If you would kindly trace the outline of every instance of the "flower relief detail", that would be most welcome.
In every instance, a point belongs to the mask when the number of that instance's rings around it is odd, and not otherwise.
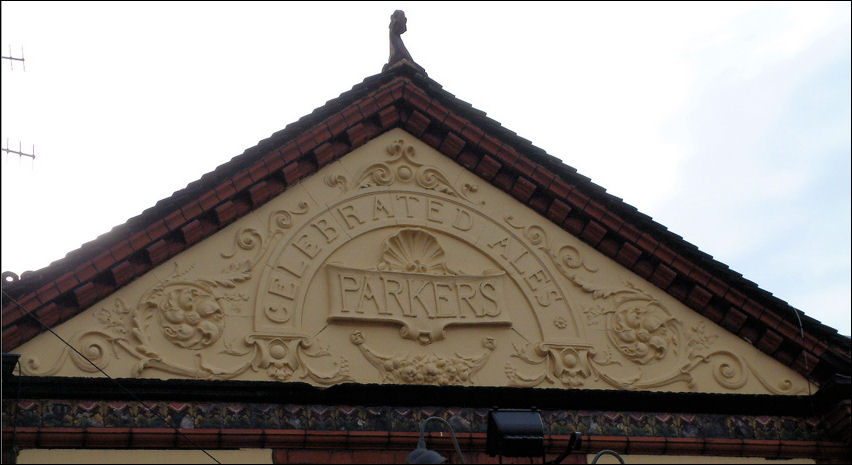
[[[652,361],[663,359],[671,349],[676,357],[678,348],[680,325],[678,321],[671,317],[654,301],[637,300],[628,302],[620,309],[608,315],[610,319],[607,334],[612,344],[624,355],[633,362],[644,365]]]
[[[745,386],[751,374],[769,392],[775,394],[797,394],[807,389],[785,378],[775,382],[765,379],[748,360],[728,350],[717,350],[712,347],[718,335],[708,334],[703,324],[686,327],[649,293],[629,282],[620,288],[599,288],[588,282],[576,283],[582,291],[588,293],[596,303],[583,309],[589,327],[601,328],[611,349],[603,350],[592,347],[564,347],[546,342],[532,343],[516,348],[512,356],[530,366],[539,366],[538,374],[525,374],[522,370],[508,362],[505,370],[511,384],[523,386],[534,386],[544,382],[557,383],[573,387],[582,385],[584,379],[590,376],[618,389],[633,390],[658,388],[681,382],[689,389],[697,388],[693,372],[703,365],[709,365],[714,381],[724,389],[735,390]],[[609,367],[616,364],[621,367],[616,374]],[[558,317],[552,322],[558,328],[560,323]],[[620,363],[619,358],[629,363]]]
[[[226,269],[222,276],[212,280],[200,279],[193,281],[184,281],[177,279],[185,273],[176,273],[173,281],[166,281],[150,290],[141,301],[142,305],[149,309],[155,309],[164,337],[172,343],[182,348],[199,349],[210,346],[221,337],[225,324],[225,312],[221,302],[233,299],[228,297],[215,295],[213,290],[219,287],[234,288],[237,283],[250,279],[250,262],[244,262],[232,265]]]
[[[151,305],[155,305],[160,310],[161,326],[165,337],[174,344],[184,348],[198,349],[209,346],[217,341],[221,335],[224,328],[224,311],[212,294],[201,286],[187,285],[171,285],[147,302]]]

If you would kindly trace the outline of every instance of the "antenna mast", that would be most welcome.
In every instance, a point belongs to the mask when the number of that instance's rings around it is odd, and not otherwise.
[[[25,71],[25,61],[23,49],[23,46],[21,46],[21,57],[14,57],[12,54],[11,43],[9,46],[9,56],[0,56],[0,58],[4,59],[8,59],[10,62],[10,70],[14,70],[14,61],[20,61],[23,67],[23,71]]]

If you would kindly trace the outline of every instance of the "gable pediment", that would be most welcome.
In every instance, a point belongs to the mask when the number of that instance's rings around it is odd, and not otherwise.
[[[788,394],[808,393],[806,379],[688,307],[402,129],[391,129],[325,167],[233,223],[149,271],[54,329],[114,377],[229,379],[308,382],[321,387],[346,382],[371,383],[506,386]],[[17,348],[26,375],[90,376],[95,370],[46,332]]]

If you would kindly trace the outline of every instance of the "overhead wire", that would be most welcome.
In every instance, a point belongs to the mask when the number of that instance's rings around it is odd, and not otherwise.
[[[154,410],[148,408],[145,404],[137,395],[113,378],[102,369],[55,332],[34,315],[30,312],[24,311],[24,314],[30,317],[42,327],[53,335],[78,355],[85,360],[128,395],[148,412],[152,414],[169,426],[180,436],[184,438],[193,446],[208,456],[217,464],[221,464],[221,462],[194,441],[190,437],[183,433],[160,414]],[[23,306],[15,299],[8,294],[5,290],[0,289],[3,295],[14,303],[19,309],[24,310]],[[17,425],[13,425],[13,432],[15,427]]]

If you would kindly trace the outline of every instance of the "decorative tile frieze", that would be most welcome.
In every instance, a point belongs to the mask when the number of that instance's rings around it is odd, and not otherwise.
[[[448,421],[458,433],[487,433],[487,409],[456,407],[419,407],[299,404],[172,402],[165,401],[140,403],[124,401],[60,400],[38,400],[22,399],[16,402],[8,400],[3,401],[2,425],[6,427],[15,424],[20,427],[102,427],[159,428],[172,426],[191,429],[284,429],[318,431],[370,431],[417,432],[421,421],[434,415]],[[565,435],[578,430],[584,434],[612,436],[688,438],[722,438],[809,441],[818,440],[821,436],[817,420],[788,416],[733,415],[575,410],[541,410],[545,434]]]

